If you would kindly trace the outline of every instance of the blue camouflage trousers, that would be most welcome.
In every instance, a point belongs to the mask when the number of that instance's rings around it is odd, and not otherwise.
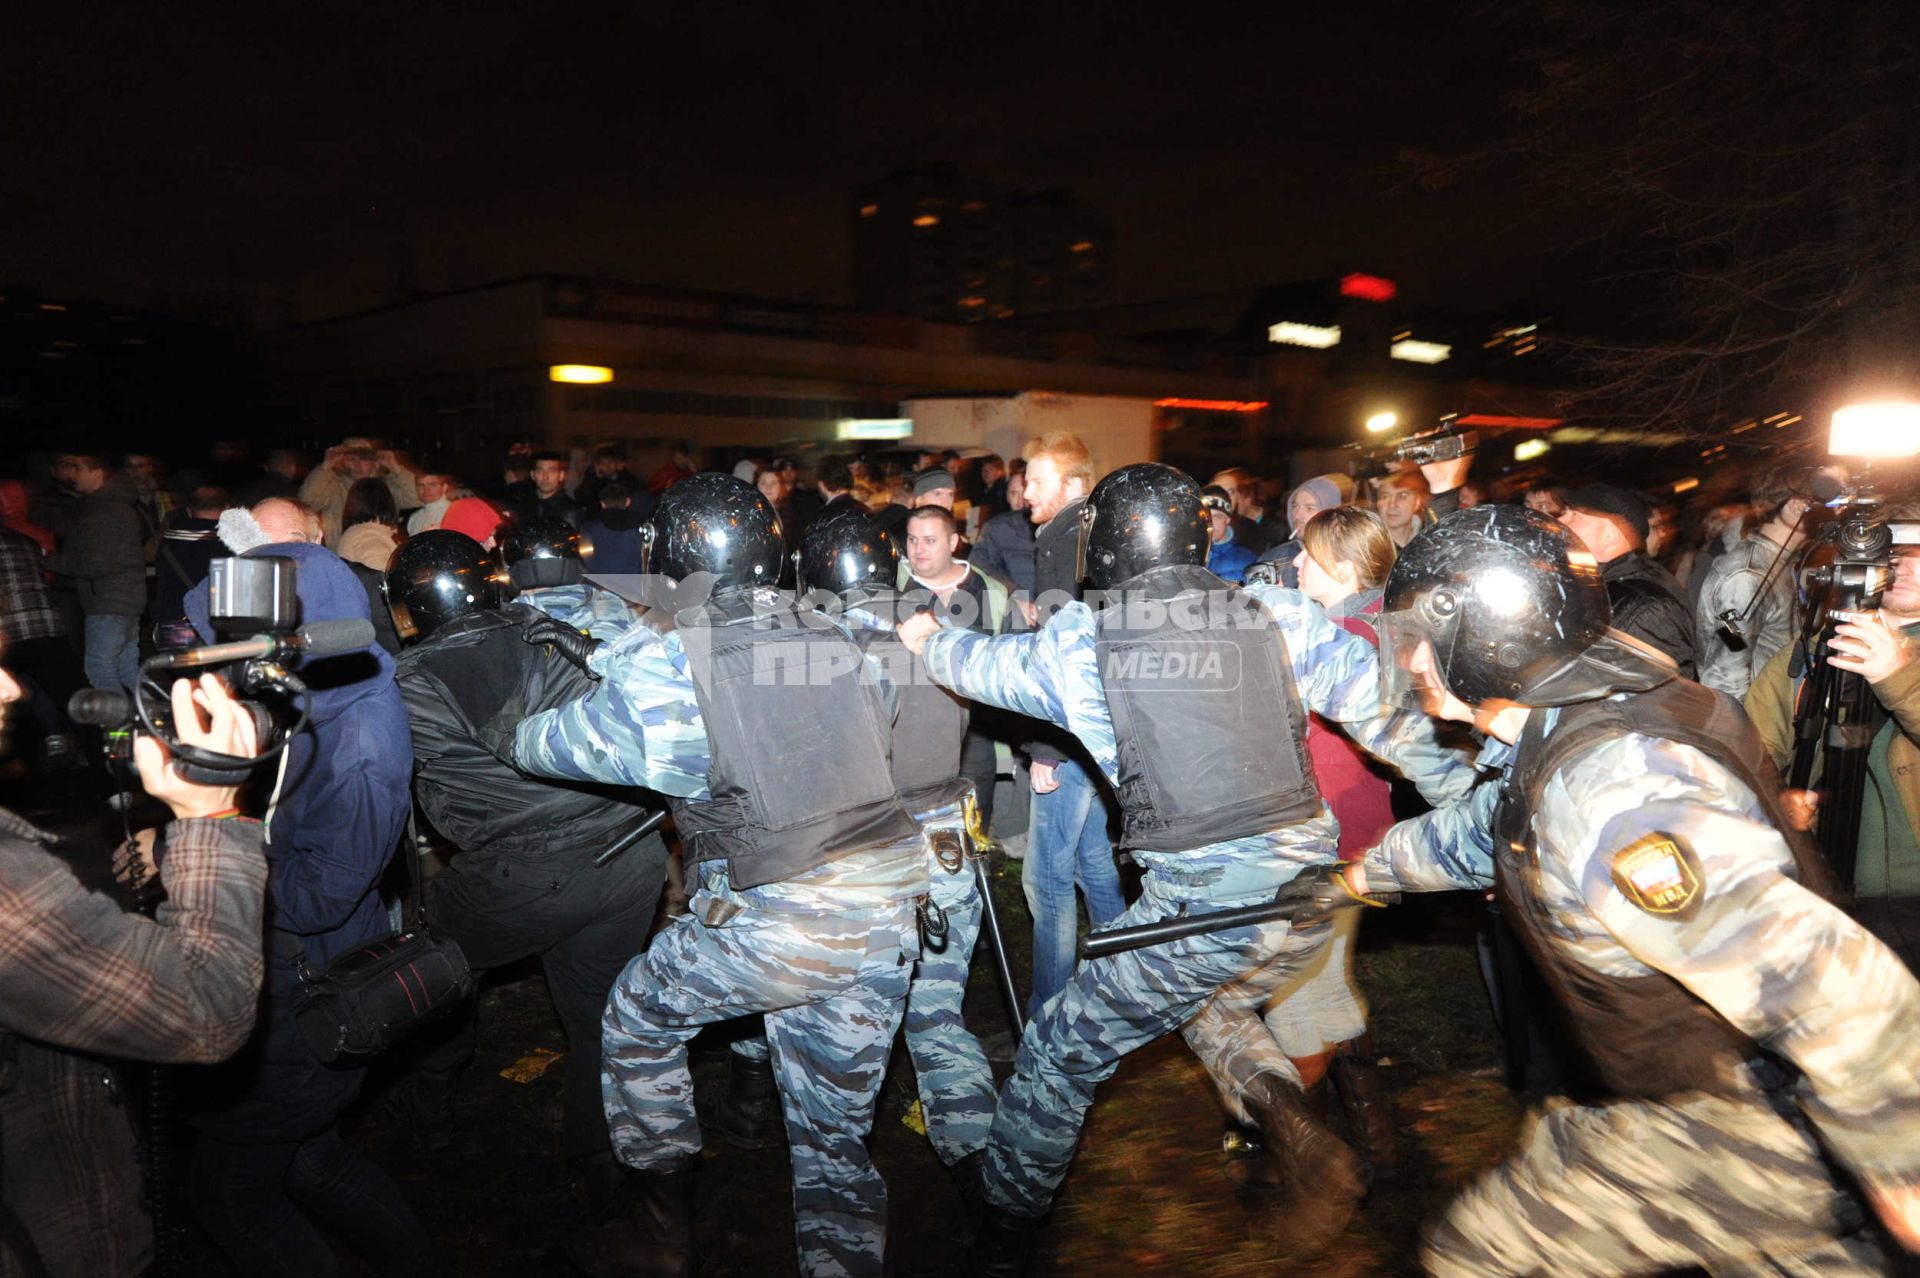
[[[956,871],[935,863],[931,870],[930,900],[946,914],[946,936],[925,939],[908,998],[905,1019],[906,1044],[914,1068],[929,1139],[942,1162],[950,1166],[985,1146],[996,1106],[992,1071],[978,1040],[967,1028],[961,1010],[983,914],[978,882],[972,865],[964,859]]]
[[[1747,1274],[1799,1278],[1845,1278],[1890,1273],[1889,1262],[1864,1225],[1865,1209],[1838,1188],[1804,1119],[1756,1092],[1730,1098],[1690,1092],[1666,1102],[1626,1101],[1587,1107],[1556,1099],[1535,1117],[1518,1153],[1470,1187],[1425,1232],[1422,1265],[1434,1278],[1492,1278],[1521,1273],[1592,1277],[1656,1273],[1699,1265],[1724,1278]]]
[[[625,968],[609,999],[603,1020],[602,1089],[614,1151],[624,1164],[639,1168],[665,1165],[702,1149],[685,1044],[706,1024],[763,1012],[792,1160],[793,1200],[800,1271],[810,1275],[880,1274],[887,1212],[885,1186],[866,1149],[877,1097],[902,1013],[918,943],[912,901],[890,901],[868,909],[826,913],[749,906],[713,925],[702,916],[711,901],[696,894],[693,914],[681,917]]]
[[[924,938],[908,995],[904,1021],[905,1042],[913,1065],[928,1138],[940,1160],[950,1166],[985,1146],[997,1099],[990,1066],[977,1038],[966,1028],[961,1007],[983,915],[977,880],[970,864],[963,863],[956,872],[936,864],[931,871],[930,900],[945,913],[947,929],[944,938]],[[744,1057],[764,1061],[770,1055],[765,1037],[737,1039],[731,1050]]]
[[[1067,1171],[1097,1085],[1112,1075],[1123,1056],[1183,1024],[1220,989],[1257,966],[1281,973],[1308,964],[1332,932],[1326,924],[1297,932],[1282,920],[1182,939],[1082,963],[1069,982],[1027,1027],[1016,1060],[1016,1071],[1003,1090],[983,1157],[986,1197],[1001,1209],[1027,1218],[1045,1215]],[[1185,909],[1197,913],[1271,901],[1271,889],[1254,896],[1213,899],[1171,886],[1151,871],[1143,882],[1143,896],[1112,925],[1127,926],[1170,918]],[[1298,1078],[1266,1036],[1280,1071]]]

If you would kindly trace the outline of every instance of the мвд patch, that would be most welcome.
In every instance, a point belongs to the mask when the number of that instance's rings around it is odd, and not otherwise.
[[[1692,916],[1705,889],[1698,861],[1688,849],[1670,834],[1654,831],[1613,855],[1610,875],[1616,887],[1634,906],[1651,915],[1683,919]]]

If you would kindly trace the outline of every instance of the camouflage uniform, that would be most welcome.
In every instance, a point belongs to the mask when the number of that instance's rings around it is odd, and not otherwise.
[[[908,993],[904,1021],[906,1045],[914,1068],[928,1138],[941,1162],[951,1166],[985,1146],[995,1110],[996,1095],[991,1068],[977,1038],[967,1029],[961,1007],[983,916],[976,874],[963,858],[954,869],[930,852],[930,902],[945,914],[945,935],[924,941]],[[929,833],[964,830],[963,804],[957,802],[914,815]],[[758,1036],[736,1041],[730,1049],[743,1057],[763,1061],[769,1058],[766,1038]]]
[[[1560,1105],[1541,1115],[1521,1151],[1461,1196],[1429,1231],[1423,1260],[1434,1275],[1641,1273],[1698,1263],[1720,1272],[1881,1273],[1886,1262],[1860,1227],[1862,1209],[1838,1187],[1825,1159],[1830,1156],[1868,1188],[1910,1185],[1920,1173],[1920,986],[1879,942],[1791,876],[1792,855],[1752,791],[1698,749],[1627,733],[1603,741],[1552,776],[1533,818],[1538,890],[1553,920],[1554,954],[1605,977],[1670,976],[1756,1044],[1798,1068],[1797,1082],[1772,1060],[1757,1058],[1719,1088],[1595,1106]],[[1365,861],[1369,887],[1417,890],[1489,886],[1494,872],[1490,835],[1496,786],[1486,785],[1466,804],[1396,826]],[[1645,905],[1636,850],[1652,837],[1692,870],[1685,909]],[[1494,741],[1481,756],[1489,765],[1510,766],[1514,751]]]
[[[567,623],[597,639],[611,642],[636,623],[638,615],[633,606],[617,594],[582,583],[524,590],[514,596],[510,603],[527,605]]]
[[[1096,1086],[1115,1071],[1122,1056],[1186,1022],[1215,991],[1261,964],[1292,973],[1313,956],[1328,936],[1325,926],[1294,933],[1284,921],[1204,935],[1082,963],[1068,986],[1029,1024],[1018,1051],[1015,1075],[1003,1091],[983,1158],[986,1196],[999,1208],[1026,1218],[1045,1214],[1065,1174]],[[1097,663],[1095,613],[1083,603],[1072,603],[1037,632],[995,638],[947,628],[930,637],[924,657],[933,678],[963,695],[1063,726],[1078,738],[1111,782],[1118,781],[1117,745]],[[1259,585],[1245,591],[1269,610],[1284,641],[1296,687],[1306,706],[1345,728],[1357,742],[1441,793],[1464,792],[1473,779],[1463,764],[1437,744],[1425,716],[1381,711],[1375,653],[1297,592]],[[1133,858],[1146,870],[1142,896],[1115,925],[1144,923],[1175,915],[1265,902],[1299,873],[1336,864],[1337,825],[1324,805],[1315,816],[1265,833],[1174,853],[1135,848]],[[1298,1082],[1291,1064],[1265,1032],[1263,1046],[1248,1041],[1245,1078],[1269,1071]]]
[[[966,1028],[962,1006],[983,913],[977,878],[966,858],[943,857],[938,836],[947,833],[967,847],[967,820],[964,800],[958,797],[913,815],[928,834],[929,901],[945,916],[945,936],[925,940],[913,976],[904,1017],[904,1031],[929,1139],[942,1162],[950,1166],[985,1146],[993,1116],[996,1093],[990,1066],[977,1038]],[[731,1050],[750,1059],[767,1060],[766,1039],[756,1037],[737,1041]],[[887,622],[857,607],[842,614],[849,625],[891,629]],[[925,676],[911,668],[891,671],[895,679]],[[903,648],[894,650],[900,658],[911,657]]]
[[[667,1165],[702,1148],[684,1045],[705,1024],[764,1012],[793,1163],[795,1217],[800,1269],[809,1274],[879,1273],[884,1245],[887,1194],[864,1145],[918,947],[913,901],[926,891],[925,839],[917,835],[766,886],[736,891],[721,860],[698,866],[690,908],[623,971],[608,1004],[603,1026],[603,1091],[615,1152],[625,1164],[642,1168]],[[515,761],[536,775],[639,786],[684,799],[706,798],[711,749],[678,630],[662,635],[640,624],[594,652],[589,665],[603,679],[591,694],[566,707],[528,718],[516,730]]]

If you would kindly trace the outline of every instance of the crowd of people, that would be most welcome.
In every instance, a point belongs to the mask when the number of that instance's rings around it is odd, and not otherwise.
[[[319,1061],[296,1022],[317,973],[392,931],[388,867],[438,842],[450,859],[418,892],[475,972],[537,957],[568,1043],[562,1148],[583,1192],[567,1253],[585,1274],[693,1273],[694,1164],[705,1132],[753,1148],[783,1124],[792,1161],[797,1256],[803,1273],[882,1273],[887,1193],[863,1145],[895,1035],[903,1031],[932,1147],[970,1210],[977,1273],[1025,1273],[1096,1090],[1129,1051],[1178,1030],[1213,1080],[1229,1130],[1296,1255],[1311,1254],[1397,1173],[1396,1134],[1352,957],[1362,916],[1403,892],[1492,888],[1484,969],[1517,1083],[1612,1102],[1553,1107],[1526,1146],[1429,1227],[1422,1259],[1434,1274],[1617,1273],[1768,1259],[1790,1273],[1877,1273],[1920,1237],[1914,943],[1919,937],[1920,559],[1895,551],[1878,610],[1843,613],[1816,650],[1798,564],[1823,512],[1797,471],[1762,468],[1710,508],[1606,483],[1472,474],[1471,460],[1277,483],[1238,467],[1199,479],[1151,462],[1099,474],[1083,440],[1054,431],[1010,459],[975,451],[748,458],[714,471],[684,442],[643,480],[622,448],[511,452],[495,476],[436,472],[372,439],[347,439],[318,459],[228,445],[169,474],[159,457],[73,449],[0,486],[0,701],[16,709],[7,767],[46,781],[51,802],[173,814],[136,838],[131,875],[160,885],[152,916],[121,915],[58,868],[42,830],[0,813],[0,897],[8,922],[0,1246],[24,1272],[137,1273],[150,1246],[125,1119],[107,1110],[108,1056],[183,1063],[177,1104],[194,1133],[194,1213],[239,1273],[336,1274],[342,1245],[396,1275],[436,1272],[435,1248],[392,1179],[339,1134],[366,1070]],[[175,752],[270,757],[244,784],[182,770],[150,733],[109,773],[71,695],[137,691],[143,657],[223,638],[209,567],[227,555],[292,561],[301,623],[365,620],[372,643],[304,663],[299,729],[274,746],[216,677],[170,686]],[[1780,779],[1804,735],[1801,690],[1819,661],[1863,677],[1872,695],[1858,859],[1843,898],[1809,838],[1821,798]],[[959,1004],[987,909],[978,858],[1018,857],[1034,952],[1010,1036],[970,1034]],[[476,1030],[471,1004],[417,1032],[401,1103],[424,1141],[445,1137]],[[724,1095],[694,1098],[685,1046],[704,1026],[741,1020]],[[1080,934],[1270,910],[1081,959]],[[14,1175],[39,1150],[57,1182]]]

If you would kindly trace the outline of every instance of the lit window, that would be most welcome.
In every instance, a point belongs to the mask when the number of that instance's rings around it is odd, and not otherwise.
[[[875,216],[879,210],[879,205],[872,203],[861,205],[859,212],[859,216],[863,218],[869,218]]]
[[[1093,251],[1094,247],[1093,242],[1084,240],[1072,244],[1069,250],[1075,253],[1084,253]]]
[[[940,219],[936,214],[924,213],[913,218],[912,225],[921,228],[933,227],[939,224]]]
[[[986,306],[986,298],[975,295],[970,295],[958,298],[958,305],[963,308],[974,309]]]

